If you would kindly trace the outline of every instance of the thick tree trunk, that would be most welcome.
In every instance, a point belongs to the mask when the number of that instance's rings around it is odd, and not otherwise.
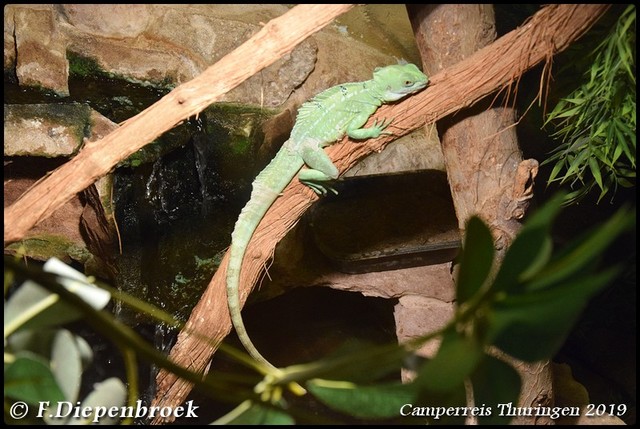
[[[466,223],[472,215],[477,215],[489,225],[494,238],[498,262],[502,260],[504,253],[520,228],[519,219],[523,216],[531,197],[532,182],[537,173],[538,163],[534,160],[523,160],[517,140],[514,108],[506,106],[509,100],[489,97],[471,107],[446,117],[437,122],[451,191],[460,229],[463,236]],[[407,7],[423,62],[424,69],[433,74],[440,72],[465,59],[494,41],[496,36],[493,5],[412,5]],[[528,364],[511,361],[521,374],[523,385],[519,406],[548,406],[552,400],[551,371],[548,362]],[[536,423],[523,418],[519,423]],[[494,61],[499,62],[502,57],[496,56]]]
[[[447,169],[448,178],[461,231],[464,231],[466,221],[473,215],[479,215],[493,230],[498,250],[503,250],[508,246],[519,228],[518,220],[523,216],[530,194],[530,181],[534,179],[537,169],[536,160],[527,160],[518,168],[523,161],[517,140],[515,125],[515,112],[513,108],[504,106],[509,101],[498,98],[487,98],[469,108],[448,116],[437,122]],[[409,8],[424,66],[428,72],[435,74],[467,58],[485,46],[493,42],[496,36],[493,9],[491,5],[453,5],[415,6]],[[501,58],[497,56],[494,61],[499,62]]]

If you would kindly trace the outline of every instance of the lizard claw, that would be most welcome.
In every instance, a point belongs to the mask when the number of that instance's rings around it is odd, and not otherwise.
[[[375,120],[371,128],[378,131],[378,136],[381,135],[392,135],[393,133],[385,131],[384,130],[392,123],[393,119],[389,119],[383,118],[381,121]]]
[[[303,183],[310,188],[317,194],[321,196],[325,196],[328,194],[328,190],[337,195],[338,191],[327,183],[322,183],[306,181]]]
[[[374,123],[374,127],[376,127],[382,131],[383,130],[389,126],[393,121],[393,119],[388,119],[384,118],[378,123],[377,119]]]

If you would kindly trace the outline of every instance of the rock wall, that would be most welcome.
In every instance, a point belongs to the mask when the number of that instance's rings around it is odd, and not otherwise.
[[[42,87],[63,96],[69,94],[68,81],[70,73],[87,73],[85,69],[69,64],[69,58],[88,58],[100,72],[135,82],[166,87],[176,86],[193,78],[245,41],[261,28],[261,24],[286,12],[288,8],[283,5],[10,5],[5,7],[4,22],[4,71],[14,70],[20,85]],[[349,36],[348,25],[328,27],[307,40],[283,58],[228,94],[225,100],[271,107],[281,106],[297,88],[303,84],[315,69],[316,75],[308,86],[311,94],[336,83],[368,78],[373,67],[397,62],[406,52],[406,48],[389,48],[388,43],[381,44],[381,35],[371,42],[378,44],[380,49]],[[358,14],[370,15],[362,8],[350,22],[362,22]],[[303,101],[310,94],[302,94]]]

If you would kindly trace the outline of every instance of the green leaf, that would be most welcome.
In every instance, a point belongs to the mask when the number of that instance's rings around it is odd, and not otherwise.
[[[597,203],[600,203],[601,199],[606,195],[610,188],[609,183],[608,181],[607,184],[602,189],[600,194],[598,197]]]
[[[563,101],[577,105],[579,105],[584,104],[586,100],[582,98],[564,98]]]
[[[632,165],[635,165],[635,155],[631,153],[628,145],[625,136],[621,135],[621,131],[618,129],[623,127],[625,125],[619,124],[615,131],[616,131],[617,140],[616,141],[617,144],[616,149],[619,148],[626,155],[627,159],[631,161]],[[630,137],[629,139],[635,149],[635,137]]]
[[[452,425],[463,425],[467,418],[462,412],[455,412],[455,410],[463,410],[467,405],[465,383],[461,383],[453,388],[446,391],[433,392],[421,386],[420,394],[416,402],[409,403],[409,407],[405,406],[400,411],[403,416],[413,418],[412,423],[416,423],[416,419],[422,417],[426,418],[425,424]]]
[[[618,269],[610,269],[601,273],[575,278],[542,290],[535,290],[522,294],[509,296],[494,304],[488,317],[487,332],[488,340],[507,353],[519,359],[530,362],[551,358],[561,346],[589,299],[611,281],[619,273]]]
[[[79,313],[73,310],[72,306],[67,306],[63,309],[58,296],[50,293],[49,291],[33,282],[25,281],[10,298],[5,307],[4,322],[4,327],[5,337],[20,329],[33,328],[42,328],[47,326],[51,326],[75,320],[80,317]],[[55,311],[56,308],[61,311]]]
[[[588,157],[588,163],[592,174],[596,182],[600,188],[600,189],[604,189],[604,187],[600,170],[600,167],[594,157],[590,157],[589,159]]]
[[[64,394],[58,385],[50,369],[47,361],[41,357],[29,352],[22,352],[17,354],[14,362],[5,367],[4,374],[4,396],[8,397],[26,402],[33,405],[38,405],[46,401],[53,403],[65,400]]]
[[[595,131],[592,131],[591,136],[591,138],[595,138],[604,134],[604,130],[610,128],[610,124],[609,121],[603,121],[598,124],[598,126]]]
[[[465,302],[475,295],[484,283],[492,267],[494,252],[493,240],[490,232],[487,226],[477,217],[472,217],[468,222],[466,228],[466,232],[457,283],[457,300],[460,305]]]
[[[483,351],[481,346],[474,337],[464,336],[450,329],[444,333],[442,342],[435,357],[424,364],[420,371],[415,383],[420,386],[434,392],[450,391],[462,384],[475,368],[483,355]]]
[[[548,287],[548,285],[558,283],[571,278],[589,268],[608,246],[625,231],[633,228],[635,224],[635,209],[623,209],[619,210],[603,224],[591,231],[583,237],[575,240],[559,252],[530,282],[529,289],[539,289]]]
[[[492,407],[492,413],[484,416],[482,414],[478,416],[478,423],[486,425],[507,424],[511,418],[502,417],[496,408],[497,404],[517,403],[520,394],[521,380],[519,375],[515,369],[506,363],[487,354],[482,360],[472,375],[471,378],[473,389],[474,402],[477,407]]]
[[[610,155],[611,149],[607,146],[600,147],[596,147],[592,148],[592,154],[595,158],[594,161],[599,161],[605,165],[602,168],[597,165],[599,174],[601,170],[605,170],[609,168],[614,168],[613,155]],[[613,151],[614,153],[616,149],[614,147]]]
[[[242,403],[228,414],[210,424],[217,425],[293,425],[295,422],[291,416],[282,411],[272,408],[247,400]]]
[[[376,345],[361,341],[351,341],[329,356],[311,363],[295,365],[285,368],[286,375],[280,380],[284,383],[292,381],[301,382],[306,380],[318,378],[350,381],[358,383],[363,383],[378,379],[383,376],[397,370],[401,366],[404,359],[409,353],[405,347],[397,344]]]
[[[548,183],[551,183],[556,180],[558,175],[564,166],[564,165],[563,161],[558,161],[554,166],[548,180]],[[548,159],[551,160],[551,159],[552,158]]]
[[[630,181],[623,177],[618,177],[616,181],[618,185],[628,188],[635,186],[635,183]],[[631,176],[629,177],[635,177],[635,175]]]
[[[552,249],[552,244],[550,236],[550,230],[552,222],[560,211],[564,198],[564,194],[559,194],[548,202],[544,207],[534,212],[524,225],[507,251],[501,266],[496,276],[492,287],[493,291],[517,291],[525,280],[535,274],[549,259]]]
[[[585,161],[589,155],[588,151],[580,151],[574,159],[570,161],[570,165],[564,177],[569,177],[575,174],[579,174],[583,167]]]
[[[397,417],[403,405],[415,402],[418,390],[416,386],[411,383],[403,384],[398,382],[365,386],[361,386],[348,382],[317,379],[309,381],[306,385],[310,392],[326,405],[335,410],[360,418],[373,419]]]
[[[630,149],[636,134],[635,34],[635,8],[630,12],[625,11],[608,31],[603,31],[600,44],[583,58],[574,58],[567,61],[582,68],[583,82],[579,87],[559,101],[545,120],[545,126],[551,122],[555,124],[555,132],[551,135],[563,142],[542,164],[556,163],[548,182],[570,183],[572,188],[579,187],[570,202],[575,202],[598,187],[599,193],[598,202],[610,191],[615,193],[623,168],[635,168],[635,149]],[[575,76],[576,67],[566,68]],[[599,162],[593,159],[594,153]]]
[[[573,116],[577,113],[581,111],[582,108],[580,104],[574,107],[560,112],[558,112],[555,116],[555,118],[564,118]]]

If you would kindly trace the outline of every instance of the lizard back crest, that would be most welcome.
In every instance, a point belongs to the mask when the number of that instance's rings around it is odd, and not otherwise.
[[[322,115],[334,112],[337,105],[344,103],[344,97],[353,95],[354,91],[367,89],[364,82],[352,82],[338,85],[328,88],[302,104],[298,110],[296,124],[303,122],[308,119],[317,119],[318,115]]]

